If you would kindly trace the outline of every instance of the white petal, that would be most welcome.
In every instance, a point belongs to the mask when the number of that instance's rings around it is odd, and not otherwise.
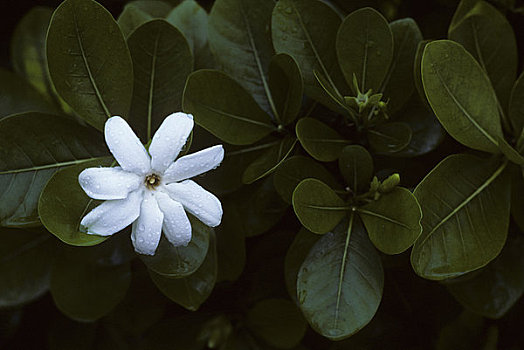
[[[221,144],[216,146],[210,147],[195,153],[181,157],[174,162],[165,172],[163,178],[164,182],[168,183],[187,179],[204,173],[217,167],[222,161],[224,157],[224,150]]]
[[[140,176],[134,173],[127,172],[118,167],[111,168],[107,167],[102,167],[98,168],[88,168],[82,171],[79,175],[79,184],[89,197],[99,200],[109,200],[122,199],[126,198],[129,192],[136,190],[139,186],[142,180]]]
[[[129,193],[128,197],[124,199],[106,201],[89,212],[82,220],[80,225],[87,229],[87,233],[104,236],[108,236],[120,231],[132,223],[138,218],[140,211],[140,207],[143,197],[143,192],[140,188],[139,190]]]
[[[160,209],[154,196],[150,192],[146,192],[140,208],[140,215],[137,220],[133,223],[131,237],[134,248],[138,253],[148,255],[154,255],[160,240],[162,229],[162,225],[164,216]]]
[[[191,239],[192,230],[190,222],[182,205],[178,202],[171,199],[167,194],[160,192],[156,192],[155,195],[159,206],[164,215],[163,227],[163,231],[167,239],[175,246],[187,246]]]
[[[154,170],[163,173],[178,155],[185,144],[194,124],[192,115],[179,112],[170,115],[164,120],[154,135],[149,149],[152,159],[151,165]]]
[[[169,194],[172,199],[181,203],[187,211],[196,216],[201,221],[208,226],[215,227],[220,224],[223,212],[221,204],[218,198],[203,188],[192,180],[187,180],[180,183],[173,183],[165,186]]]
[[[120,117],[116,116],[107,120],[105,126],[105,139],[109,149],[123,170],[143,175],[149,172],[151,167],[150,157],[142,144],[125,120]]]

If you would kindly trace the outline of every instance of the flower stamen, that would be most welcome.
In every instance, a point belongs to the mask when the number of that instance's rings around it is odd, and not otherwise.
[[[159,175],[155,174],[150,174],[145,177],[145,181],[144,181],[146,188],[150,190],[154,190],[160,183],[161,180]]]

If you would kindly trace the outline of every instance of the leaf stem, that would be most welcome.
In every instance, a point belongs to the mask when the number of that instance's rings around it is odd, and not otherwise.
[[[340,270],[338,287],[337,292],[337,297],[335,311],[335,317],[334,328],[337,328],[338,324],[339,313],[340,301],[341,297],[342,285],[343,280],[346,269],[346,261],[348,256],[348,252],[350,240],[351,235],[353,227],[355,212],[356,211],[352,210],[350,216],[350,218],[347,233],[342,261]]]

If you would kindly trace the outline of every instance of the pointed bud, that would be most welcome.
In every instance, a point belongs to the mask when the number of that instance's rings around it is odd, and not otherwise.
[[[391,191],[398,185],[400,181],[400,177],[398,173],[396,173],[391,175],[381,183],[378,189],[378,191],[382,193],[386,193]]]

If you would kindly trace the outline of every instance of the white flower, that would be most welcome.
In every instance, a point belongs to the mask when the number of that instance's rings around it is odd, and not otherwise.
[[[220,224],[223,211],[219,199],[193,181],[188,179],[217,167],[223,159],[224,151],[221,145],[213,146],[192,154],[181,157],[175,161],[190,134],[194,124],[192,115],[183,113],[174,113],[166,118],[153,137],[148,153],[125,120],[117,116],[108,119],[105,125],[105,141],[120,167],[102,167],[85,169],[79,176],[79,183],[88,196],[94,199],[106,201],[91,211],[82,219],[81,224],[89,234],[109,236],[133,224],[131,237],[135,250],[140,254],[154,255],[163,231],[167,239],[175,246],[187,245],[191,239],[191,225],[185,211],[191,213],[206,225],[214,227]]]

